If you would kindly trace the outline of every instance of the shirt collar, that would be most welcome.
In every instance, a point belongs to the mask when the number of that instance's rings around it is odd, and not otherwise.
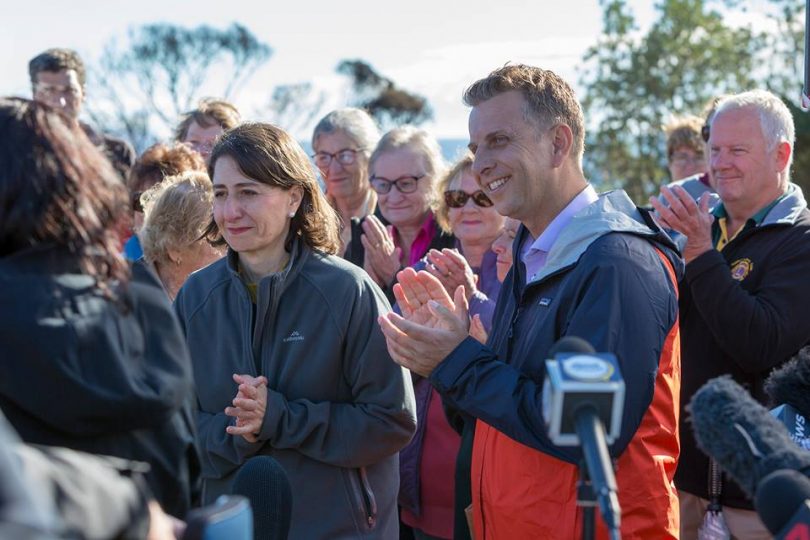
[[[549,224],[539,236],[528,247],[524,252],[524,254],[532,250],[542,251],[548,253],[556,241],[562,231],[570,221],[574,215],[597,200],[598,200],[598,195],[592,186],[588,184]]]
[[[788,195],[787,191],[778,197],[761,209],[747,220],[746,221],[746,226],[750,221],[755,225],[760,225],[771,210]],[[722,201],[710,212],[718,219],[723,218],[728,218],[728,214]]]

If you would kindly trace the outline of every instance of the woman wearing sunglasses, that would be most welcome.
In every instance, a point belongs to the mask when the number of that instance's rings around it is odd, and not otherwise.
[[[412,266],[425,256],[429,249],[440,249],[454,246],[454,239],[437,225],[431,209],[435,206],[434,185],[445,169],[438,142],[425,131],[411,126],[403,126],[392,130],[385,134],[376,147],[369,160],[370,185],[377,195],[382,216],[391,224],[387,227],[375,215],[370,215],[364,220],[361,241],[365,251],[363,268],[382,288],[393,303],[392,287],[396,279],[397,272],[406,266]]]
[[[494,307],[500,287],[496,262],[498,257],[491,249],[494,240],[500,235],[504,219],[495,209],[491,200],[479,189],[471,170],[473,155],[467,152],[438,182],[437,189],[441,196],[435,215],[441,229],[455,236],[455,249],[431,249],[425,258],[413,267],[417,270],[426,270],[438,278],[452,296],[458,285],[464,285],[469,303],[470,314],[482,337],[489,330]],[[414,375],[414,389],[417,405],[417,431],[411,442],[400,454],[400,489],[401,521],[414,529],[414,538],[454,538],[454,472],[461,438],[447,421],[440,396],[425,379]],[[462,420],[459,416],[459,430]]]

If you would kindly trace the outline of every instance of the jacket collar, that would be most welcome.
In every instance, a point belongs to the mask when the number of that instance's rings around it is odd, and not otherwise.
[[[280,277],[283,281],[287,282],[294,278],[300,271],[304,263],[309,256],[311,251],[299,237],[294,237],[292,243],[292,247],[289,260],[284,270],[277,274],[272,274],[263,278],[258,284],[260,288],[265,282],[269,282],[271,279]],[[238,253],[234,251],[229,247],[226,256],[226,267],[232,278],[237,280],[242,281],[238,262],[239,258]]]
[[[615,190],[600,195],[598,200],[578,212],[561,232],[557,240],[552,246],[548,254],[547,262],[532,282],[536,282],[576,263],[588,247],[596,240],[606,234],[617,232],[631,234],[649,239],[668,251],[668,256],[673,263],[676,269],[681,265],[677,264],[677,248],[671,239],[654,221],[646,211],[638,208],[622,190]],[[528,232],[522,225],[513,246],[513,256],[515,261],[520,261],[519,247]]]

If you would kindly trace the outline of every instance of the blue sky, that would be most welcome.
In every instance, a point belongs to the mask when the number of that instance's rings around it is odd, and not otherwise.
[[[552,69],[575,84],[582,53],[596,41],[601,31],[601,11],[597,0],[503,0],[499,2],[423,0],[402,2],[358,1],[198,1],[146,0],[118,3],[84,0],[57,3],[37,0],[18,2],[0,18],[0,46],[5,53],[0,58],[0,94],[28,95],[27,61],[36,54],[51,46],[75,47],[88,61],[97,58],[108,39],[125,37],[128,27],[151,22],[168,22],[190,26],[205,23],[223,28],[236,21],[246,26],[275,50],[273,55],[234,99],[248,117],[268,100],[274,85],[310,81],[330,94],[329,106],[340,106],[345,98],[345,81],[333,71],[340,59],[361,58],[404,87],[427,97],[435,110],[435,122],[425,125],[440,137],[466,137],[467,110],[460,101],[461,92],[469,83],[506,62],[525,62]],[[652,1],[630,0],[642,29],[654,18]],[[307,128],[301,128],[298,137],[306,137]],[[92,86],[87,92],[92,100]]]

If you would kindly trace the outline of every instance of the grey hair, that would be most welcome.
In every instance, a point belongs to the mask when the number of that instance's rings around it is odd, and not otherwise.
[[[717,105],[713,120],[721,113],[746,108],[753,108],[758,114],[761,130],[769,152],[774,150],[779,143],[788,141],[793,151],[795,140],[795,129],[793,117],[788,108],[780,98],[771,92],[757,89],[723,97]],[[793,152],[791,151],[786,169],[788,177],[793,158]]]
[[[186,248],[202,237],[211,218],[214,195],[211,181],[205,172],[197,171],[186,171],[176,175],[167,177],[141,195],[144,211],[144,225],[139,234],[145,258],[150,262],[162,264],[169,260],[169,250]]]
[[[342,108],[330,112],[320,120],[314,129],[312,139],[312,146],[315,147],[318,137],[323,134],[333,133],[339,131],[344,133],[357,145],[367,159],[371,152],[377,144],[380,138],[380,131],[372,117],[363,110],[356,108]]]
[[[369,172],[373,170],[376,160],[384,153],[407,148],[423,156],[426,172],[436,180],[444,173],[446,167],[439,144],[435,138],[425,130],[409,125],[405,125],[393,129],[388,132],[380,139],[369,160]]]

